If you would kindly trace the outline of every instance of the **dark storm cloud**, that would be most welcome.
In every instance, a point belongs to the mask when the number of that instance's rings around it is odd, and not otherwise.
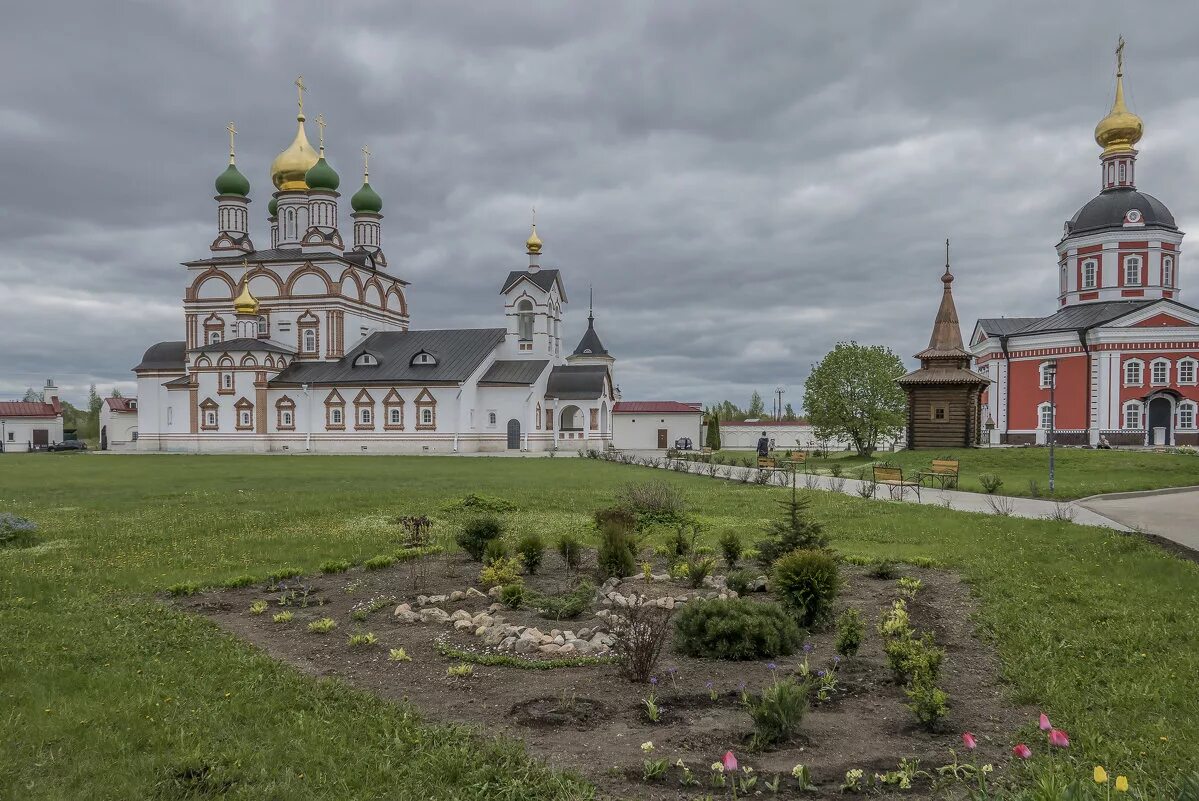
[[[238,121],[238,163],[252,182],[254,239],[266,242],[267,166],[293,134],[294,75],[305,74],[309,117],[325,114],[329,155],[349,195],[358,184],[360,145],[372,146],[372,181],[385,199],[384,243],[394,272],[413,282],[410,298],[414,327],[495,325],[500,279],[523,262],[529,207],[536,204],[548,265],[562,267],[571,299],[566,326],[571,346],[583,330],[588,285],[595,285],[599,333],[615,356],[624,396],[714,401],[786,384],[797,407],[808,368],[839,339],[886,343],[905,358],[924,346],[938,297],[943,238],[952,237],[956,297],[967,334],[977,315],[1033,315],[1053,310],[1056,241],[1063,221],[1098,189],[1098,162],[1090,131],[1110,103],[1114,37],[1126,35],[1131,104],[1147,120],[1137,183],[1169,204],[1184,230],[1199,212],[1193,136],[1199,104],[1190,94],[1199,62],[1189,38],[1199,17],[1193,3],[1155,4],[1153,14],[1122,15],[1127,6],[1085,3],[447,3],[287,3],[22,4],[9,11],[0,40],[6,79],[0,86],[0,238],[0,396],[12,395],[52,374],[74,398],[91,382],[130,389],[130,368],[150,342],[181,336],[182,260],[204,255],[215,230],[211,182],[223,167],[226,121]]]

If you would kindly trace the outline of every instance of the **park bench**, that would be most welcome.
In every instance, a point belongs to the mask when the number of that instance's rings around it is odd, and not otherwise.
[[[934,481],[938,482],[941,488],[945,489],[947,485],[952,488],[957,486],[959,475],[959,460],[940,460],[934,459],[931,464],[931,468],[926,471],[922,471],[917,474],[917,482],[922,483],[925,479],[929,480],[931,486]]]
[[[918,499],[920,498],[921,484],[917,481],[905,480],[902,469],[897,467],[888,467],[876,465],[873,468],[873,480],[876,485],[883,485],[887,487],[892,499],[902,499],[907,488],[915,489]]]
[[[806,467],[807,460],[807,456],[805,452],[800,451],[794,453],[791,457],[787,457],[777,462],[777,468],[790,471],[799,471]]]
[[[763,469],[776,469],[776,460],[771,457],[758,457],[757,464],[758,468]]]

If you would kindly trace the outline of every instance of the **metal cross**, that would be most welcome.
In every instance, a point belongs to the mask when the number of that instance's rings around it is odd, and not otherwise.
[[[1125,40],[1121,34],[1118,39],[1118,44],[1115,52],[1117,56],[1117,75],[1122,77],[1123,56],[1123,52],[1125,45]]]
[[[364,159],[364,176],[369,176],[369,161],[370,151],[368,146],[364,145],[361,149]]]
[[[303,110],[303,94],[306,89],[306,87],[303,82],[302,75],[299,75],[295,81],[298,91],[298,106],[301,114]]]
[[[234,138],[237,132],[235,127],[234,122],[231,121],[226,128],[229,133],[230,139],[230,156],[232,157],[234,154]]]
[[[536,210],[534,206],[532,209],[532,224],[534,228],[536,224]]]
[[[318,114],[316,118],[316,122],[319,128],[319,146],[323,151],[323,136],[326,123],[322,114]]]

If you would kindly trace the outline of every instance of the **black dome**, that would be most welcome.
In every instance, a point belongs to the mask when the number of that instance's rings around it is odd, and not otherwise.
[[[1066,236],[1099,230],[1123,228],[1126,213],[1131,209],[1139,209],[1145,226],[1177,229],[1174,217],[1166,206],[1151,195],[1129,188],[1121,188],[1103,191],[1077,211],[1075,215],[1066,224]]]

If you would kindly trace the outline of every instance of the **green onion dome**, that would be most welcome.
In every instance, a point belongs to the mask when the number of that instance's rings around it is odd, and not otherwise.
[[[305,174],[304,180],[309,189],[334,191],[339,187],[340,179],[336,172],[327,162],[322,155],[318,160]]]
[[[363,212],[380,213],[382,208],[383,202],[381,198],[370,185],[368,181],[364,180],[362,187],[351,197],[351,206],[354,212]]]
[[[250,184],[247,178],[239,172],[234,164],[230,163],[225,170],[215,179],[215,189],[219,195],[235,195],[244,197],[248,195],[250,188]]]
[[[272,196],[268,203],[268,213],[269,217],[277,217],[277,198]]]

